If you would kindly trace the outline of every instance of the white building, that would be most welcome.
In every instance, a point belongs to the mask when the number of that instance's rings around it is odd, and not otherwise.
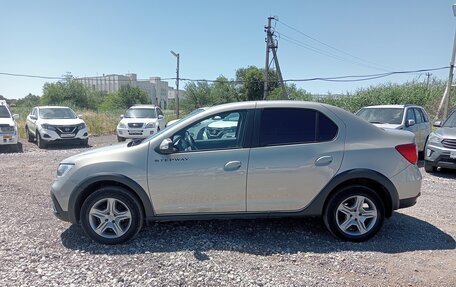
[[[160,77],[152,77],[147,80],[138,80],[136,74],[118,75],[115,74],[111,75],[107,75],[92,77],[86,77],[75,79],[90,89],[97,91],[105,91],[109,93],[116,92],[123,86],[129,85],[132,87],[137,87],[146,92],[148,95],[152,104],[157,105],[163,108],[166,108],[168,103],[168,91],[173,88],[168,86],[168,82],[162,81]]]

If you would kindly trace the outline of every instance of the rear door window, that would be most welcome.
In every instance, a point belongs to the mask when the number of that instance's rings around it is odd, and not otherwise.
[[[333,140],[338,131],[337,125],[327,117],[321,113],[313,109],[279,108],[263,109],[260,130],[260,146],[264,146],[285,145],[307,143]]]

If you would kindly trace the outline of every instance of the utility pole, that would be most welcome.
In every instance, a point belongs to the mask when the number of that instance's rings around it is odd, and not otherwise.
[[[175,113],[177,118],[179,118],[179,66],[180,54],[173,51],[169,51],[177,58],[176,79],[176,89],[175,108]]]
[[[282,87],[283,95],[283,99],[288,99],[286,91],[285,83],[284,83],[277,55],[277,47],[278,49],[277,41],[273,38],[274,34],[271,28],[271,21],[276,19],[274,17],[268,17],[268,24],[265,28],[266,36],[265,43],[266,41],[266,53],[265,68],[265,72],[264,79],[265,77],[264,87],[264,91],[263,100],[266,100],[269,95],[269,51],[272,50],[274,60],[280,84]]]
[[[452,56],[450,64],[449,76],[447,85],[443,96],[441,101],[436,115],[436,119],[438,119],[438,116],[441,112],[443,108],[443,116],[442,120],[445,120],[447,116],[449,103],[450,103],[450,97],[453,80],[454,72],[455,61],[456,51],[456,33],[455,31],[453,46]],[[456,15],[456,4],[453,4],[452,9],[453,7],[453,13],[455,17]]]
[[[430,97],[430,90],[429,86],[430,82],[430,76],[433,74],[429,72],[428,71],[425,75],[427,76],[427,84],[428,98]]]

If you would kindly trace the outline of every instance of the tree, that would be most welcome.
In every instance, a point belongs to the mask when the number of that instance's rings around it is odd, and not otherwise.
[[[30,108],[40,105],[40,100],[41,100],[40,96],[34,95],[30,93],[28,95],[23,98],[17,100],[16,102],[16,106],[18,106]]]
[[[239,96],[236,90],[234,83],[230,81],[225,77],[223,76],[219,76],[216,80],[211,87],[211,91],[213,102],[213,104],[220,104],[232,102],[237,101],[239,101]]]
[[[121,109],[126,109],[136,104],[144,104],[151,103],[146,92],[137,87],[131,87],[130,85],[126,85],[121,87],[118,92],[106,94],[104,97],[103,101],[100,106],[100,110],[109,111]]]
[[[312,99],[312,94],[308,92],[303,89],[298,89],[295,84],[286,84],[286,88],[287,94],[289,100],[294,100],[311,101]],[[283,99],[283,88],[278,86],[273,89],[270,94],[268,100],[279,100]]]
[[[182,109],[189,112],[197,108],[206,106],[210,106],[214,104],[214,100],[211,95],[211,91],[212,87],[206,82],[198,82],[196,83],[192,82],[187,84],[185,88],[186,92],[185,93],[186,97],[182,101]]]
[[[256,100],[260,100],[263,98],[264,90],[264,73],[258,68],[254,66],[250,66],[246,68],[241,68],[236,71],[236,81],[242,83],[238,87],[239,96],[239,100],[243,101]]]
[[[41,99],[42,104],[49,105],[66,105],[75,107],[88,109],[92,107],[89,106],[89,91],[83,84],[79,82],[74,80],[71,76],[67,76],[64,80],[54,83],[45,83],[43,87],[43,95]]]

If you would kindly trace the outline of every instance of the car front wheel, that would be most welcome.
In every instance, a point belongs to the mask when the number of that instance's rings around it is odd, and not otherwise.
[[[383,223],[385,214],[383,202],[374,190],[368,187],[360,185],[353,185],[344,188],[336,192],[327,202],[323,217],[326,226],[333,235],[344,240],[359,242],[366,241],[375,235],[380,229]]]
[[[90,195],[84,202],[81,209],[81,224],[84,231],[91,239],[99,243],[111,245],[123,243],[135,237],[142,227],[144,218],[142,210],[139,201],[125,189],[120,187],[111,186],[101,188]]]
[[[427,173],[433,173],[437,171],[437,167],[432,164],[431,162],[425,161],[424,164],[424,168]]]
[[[46,148],[47,142],[44,140],[42,138],[39,132],[37,130],[36,132],[36,139],[38,148],[42,149]]]

